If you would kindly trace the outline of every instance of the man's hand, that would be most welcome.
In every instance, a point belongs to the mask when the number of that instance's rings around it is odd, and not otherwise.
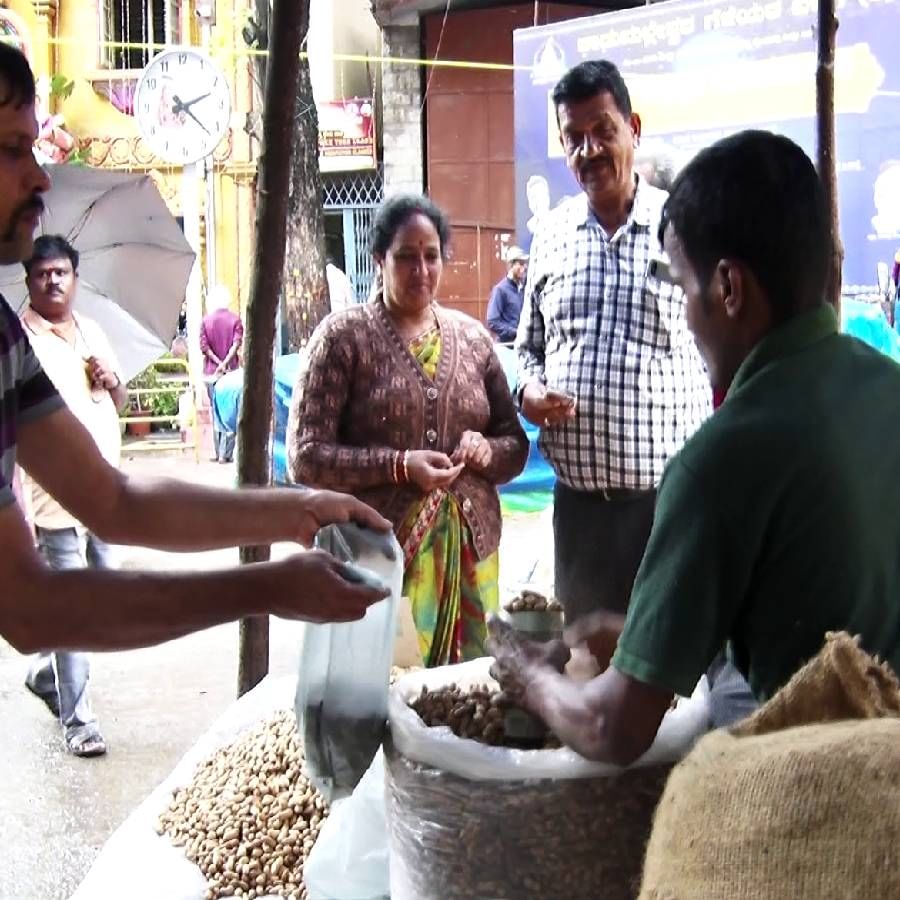
[[[463,462],[455,463],[448,455],[435,451],[417,450],[408,452],[406,468],[410,482],[415,484],[427,493],[436,489],[449,487],[458,476],[464,467]]]
[[[535,425],[542,427],[557,425],[575,417],[576,411],[575,398],[563,392],[545,386],[537,382],[532,382],[525,387],[522,394],[522,413],[528,421]]]
[[[351,495],[342,493],[323,490],[305,490],[296,492],[296,497],[300,507],[299,529],[293,539],[305,546],[310,546],[320,528],[333,524],[340,524],[352,521],[363,527],[370,528],[378,532],[389,532],[392,526],[390,522],[369,506]]]
[[[450,458],[454,464],[463,464],[472,468],[477,471],[484,471],[489,467],[492,457],[492,449],[489,441],[479,432],[466,430],[462,435],[458,446]]]
[[[601,672],[608,668],[625,624],[625,615],[601,610],[581,617],[564,630],[564,639],[567,645],[573,649],[583,644],[595,659]]]
[[[118,375],[108,362],[95,356],[91,356],[86,361],[88,375],[92,388],[103,389],[109,391],[113,390],[122,383]]]
[[[369,606],[385,598],[389,592],[347,578],[346,566],[326,551],[312,550],[290,556],[276,565],[269,606],[271,614],[287,619],[296,619],[313,622],[348,622],[361,619]]]
[[[536,673],[543,669],[549,669],[561,674],[569,657],[568,651],[557,641],[544,644],[531,641],[523,637],[513,629],[511,625],[497,616],[492,616],[488,621],[489,638],[486,647],[488,651],[496,660],[490,671],[505,692],[519,705],[524,705],[528,686]]]

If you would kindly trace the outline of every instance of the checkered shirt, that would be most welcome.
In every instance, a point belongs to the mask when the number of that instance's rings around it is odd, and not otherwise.
[[[590,209],[585,194],[567,200],[549,214],[532,243],[523,311],[516,342],[519,359],[519,389],[534,380],[576,396],[576,416],[562,425],[542,428],[539,446],[565,484],[578,490],[647,489],[657,484],[666,463],[711,412],[711,390],[706,372],[686,325],[684,294],[668,280],[668,266],[656,235],[666,194],[640,179],[628,221],[609,238]]]

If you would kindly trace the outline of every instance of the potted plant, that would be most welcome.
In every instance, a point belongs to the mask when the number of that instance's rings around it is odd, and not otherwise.
[[[146,417],[153,415],[152,398],[157,395],[150,393],[146,393],[142,391],[157,388],[159,381],[154,368],[151,366],[129,381],[127,386],[129,394],[126,415],[127,419]],[[151,423],[147,421],[127,421],[126,426],[127,433],[135,437],[143,437],[149,434],[151,430]]]

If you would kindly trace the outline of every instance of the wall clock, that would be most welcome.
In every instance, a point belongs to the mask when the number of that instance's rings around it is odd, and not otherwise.
[[[149,61],[142,74],[135,91],[134,113],[143,137],[153,152],[165,162],[184,165],[196,162],[211,154],[228,131],[230,116],[230,89],[225,74],[208,56],[193,48],[177,48],[162,52]]]

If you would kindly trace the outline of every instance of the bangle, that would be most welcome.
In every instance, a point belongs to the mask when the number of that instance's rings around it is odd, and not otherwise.
[[[392,479],[395,484],[399,483],[399,473],[400,451],[396,451],[393,455],[392,460]]]
[[[404,480],[405,482],[409,482],[408,464],[409,450],[405,450],[403,453],[402,463]]]

